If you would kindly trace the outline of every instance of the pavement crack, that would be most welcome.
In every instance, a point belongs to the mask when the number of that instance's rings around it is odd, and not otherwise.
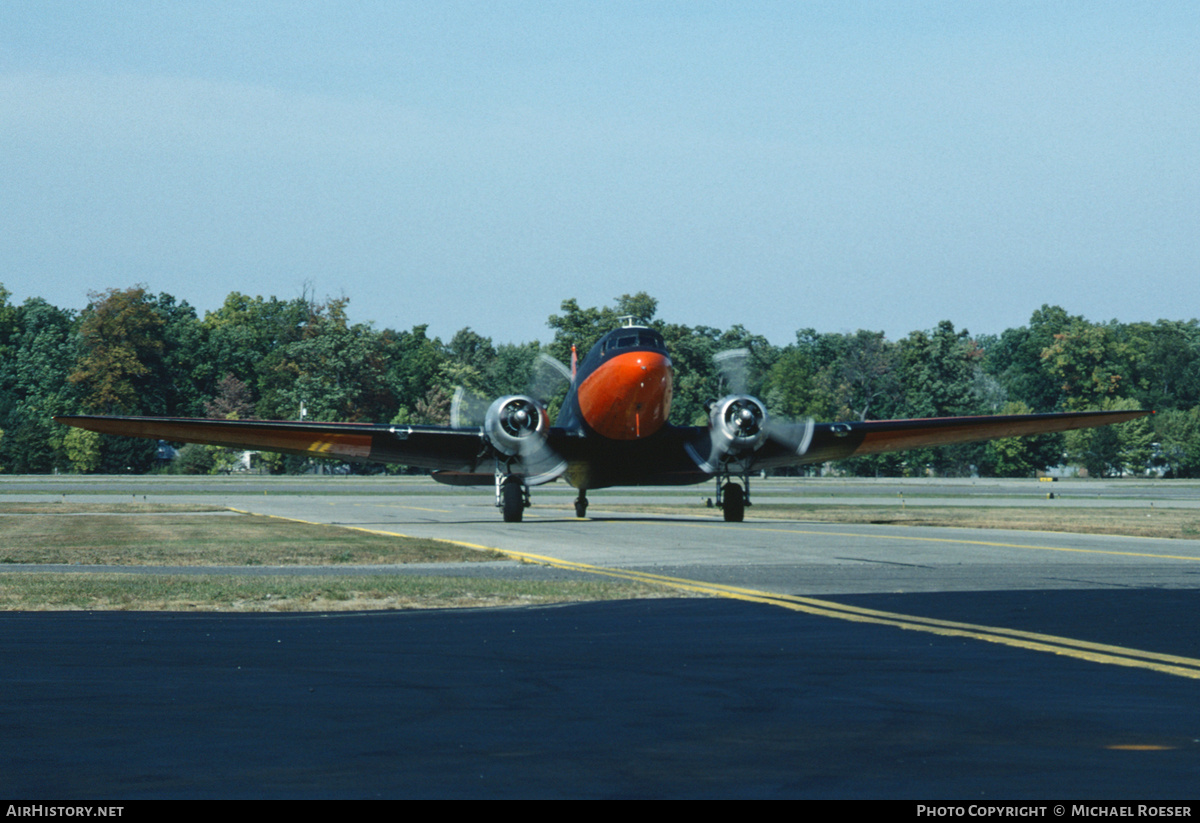
[[[1143,582],[1136,584],[1121,583],[1110,580],[1100,581],[1077,578],[1047,577],[1046,580],[1058,582],[1065,582],[1083,584],[1105,588],[1127,588],[1134,589],[1163,588],[1165,587],[1149,585]]]
[[[906,563],[894,561],[888,561],[873,559],[850,557],[835,557],[836,560],[844,560],[848,561],[878,564],[899,566],[915,568],[934,569],[935,567],[927,565],[919,564]]]

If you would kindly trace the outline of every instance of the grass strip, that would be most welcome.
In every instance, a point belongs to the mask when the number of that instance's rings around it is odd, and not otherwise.
[[[176,611],[270,612],[503,607],[646,597],[679,596],[660,587],[617,581],[527,581],[399,575],[350,576],[224,575],[209,574],[157,575],[65,572],[61,573],[0,573],[0,611],[129,610]]]
[[[479,562],[505,559],[502,554],[441,541],[374,534],[354,529],[236,513],[218,507],[168,506],[120,503],[64,507],[58,504],[13,504],[0,514],[0,563],[177,566],[262,566]],[[163,574],[67,572],[0,573],[0,610],[328,611],[494,607],[679,595],[659,587],[623,581],[551,581],[501,580],[478,577],[397,575]],[[31,505],[32,512],[13,511]]]
[[[224,512],[229,510],[225,506],[188,503],[150,503],[133,501],[116,503],[77,503],[56,501],[54,502],[0,502],[0,515],[21,514],[65,515],[92,514],[109,514],[128,513],[135,514]]]
[[[959,506],[952,507],[803,504],[779,504],[764,502],[747,509],[747,517],[848,524],[865,524],[1023,530],[1187,539],[1200,539],[1200,511],[1193,509],[1153,508],[1119,508],[1052,506],[1024,507]],[[692,513],[720,516],[717,510],[693,506],[611,506],[612,510],[683,515]]]
[[[499,553],[472,549],[442,541],[388,536],[333,526],[305,523],[218,510],[213,513],[166,513],[157,511],[135,514],[110,511],[91,511],[82,513],[13,515],[0,518],[0,563],[42,564],[234,566],[279,565],[390,564],[440,562],[477,562],[503,559]]]

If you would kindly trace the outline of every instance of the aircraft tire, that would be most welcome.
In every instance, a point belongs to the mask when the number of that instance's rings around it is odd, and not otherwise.
[[[524,505],[524,495],[522,486],[519,482],[509,481],[503,484],[501,489],[502,499],[503,521],[509,523],[517,523],[522,522]]]
[[[585,518],[586,516],[588,502],[585,498],[584,500],[575,500],[575,513],[577,518]]]
[[[744,491],[741,486],[731,482],[723,487],[722,502],[724,521],[729,522],[740,522],[744,521],[745,505]]]

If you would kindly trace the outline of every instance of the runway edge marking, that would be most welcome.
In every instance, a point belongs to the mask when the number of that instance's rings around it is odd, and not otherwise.
[[[605,567],[445,538],[421,538],[396,532],[355,526],[326,523],[266,514],[262,516],[314,525],[332,526],[382,535],[413,539],[432,539],[473,549],[497,552],[517,560],[569,570],[664,586],[687,591],[776,606],[816,616],[880,625],[950,637],[963,637],[1023,649],[1050,653],[1103,664],[1144,669],[1200,681],[1200,659],[1159,653],[1027,631],[965,623],[864,608],[821,599],[779,594],[733,586],[632,570]],[[245,514],[260,514],[240,509],[230,509]]]

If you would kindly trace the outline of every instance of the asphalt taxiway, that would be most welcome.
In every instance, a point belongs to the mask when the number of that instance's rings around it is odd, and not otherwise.
[[[216,484],[171,492],[253,512],[489,546],[570,574],[617,574],[716,597],[507,610],[331,615],[17,614],[0,616],[4,690],[0,695],[0,789],[11,796],[71,797],[394,796],[753,796],[963,798],[1186,798],[1195,795],[1200,762],[1200,541],[1007,531],[835,525],[759,520],[727,525],[700,507],[680,518],[611,513],[598,493],[587,522],[570,517],[567,493],[545,489],[523,524],[501,524],[487,493],[400,486],[394,495],[332,481],[295,487]],[[1145,493],[1118,486],[1108,494],[1112,505],[1190,505],[1194,498],[1162,484]],[[52,492],[155,495],[112,484],[121,490]]]

